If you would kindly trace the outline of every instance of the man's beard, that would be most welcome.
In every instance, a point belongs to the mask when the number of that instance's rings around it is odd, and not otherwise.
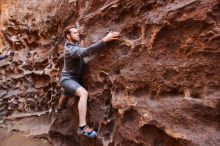
[[[74,42],[79,42],[80,40],[80,38],[75,38],[71,37],[71,41]]]

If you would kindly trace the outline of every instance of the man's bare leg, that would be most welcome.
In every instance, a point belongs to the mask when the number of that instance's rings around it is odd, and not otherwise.
[[[87,90],[82,87],[79,87],[76,91],[75,95],[79,96],[80,98],[78,103],[79,119],[79,127],[85,126],[86,124],[86,120],[87,104],[88,94]]]

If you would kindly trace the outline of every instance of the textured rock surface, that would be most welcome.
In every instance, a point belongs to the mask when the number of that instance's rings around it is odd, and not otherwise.
[[[0,113],[2,121],[1,127],[10,127],[6,125],[16,125],[19,120],[28,121],[33,118],[48,119],[41,122],[36,122],[36,126],[42,124],[47,126],[43,131],[34,131],[32,135],[42,135],[49,132],[51,141],[56,145],[60,144],[67,145],[113,146],[184,146],[188,145],[215,146],[220,145],[220,56],[220,2],[216,0],[139,0],[135,1],[127,0],[122,1],[116,0],[90,0],[86,1],[80,0],[45,0],[41,1],[29,0],[5,0],[0,2],[0,24],[1,28],[0,51],[4,54],[8,48],[16,52],[14,56],[0,62]],[[81,45],[85,47],[95,42],[101,38],[109,31],[120,31],[121,37],[119,41],[112,43],[102,52],[92,58],[85,71],[83,82],[89,93],[89,105],[88,119],[90,124],[99,130],[99,136],[95,141],[76,137],[75,132],[78,122],[78,115],[76,107],[77,101],[71,100],[67,110],[54,121],[52,117],[48,122],[49,109],[54,106],[61,93],[59,82],[59,75],[63,65],[63,41],[61,33],[64,27],[77,22],[83,40]],[[11,126],[19,131],[28,131],[27,128],[19,128],[19,126]],[[23,114],[18,118],[13,115]]]

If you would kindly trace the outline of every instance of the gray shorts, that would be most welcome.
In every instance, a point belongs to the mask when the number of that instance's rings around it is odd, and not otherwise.
[[[64,90],[64,96],[69,97],[71,97],[75,95],[76,90],[80,87],[82,86],[76,81],[71,79],[66,79],[62,81],[61,80],[61,85]]]

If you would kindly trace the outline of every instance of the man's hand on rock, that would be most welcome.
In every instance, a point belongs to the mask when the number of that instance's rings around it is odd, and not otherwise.
[[[102,41],[106,43],[107,42],[109,42],[113,40],[118,40],[119,36],[119,32],[111,32],[107,34],[102,40]]]

